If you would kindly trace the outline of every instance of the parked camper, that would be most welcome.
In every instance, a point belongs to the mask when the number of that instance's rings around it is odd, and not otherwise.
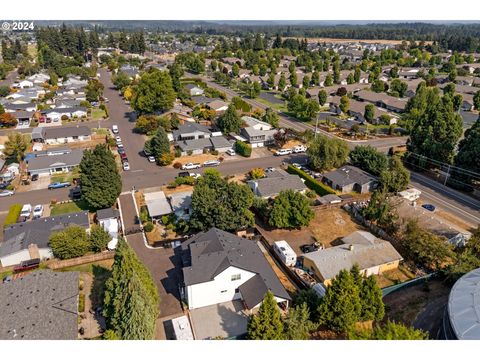
[[[286,241],[282,240],[283,241],[279,241],[275,242],[273,247],[275,252],[284,264],[288,266],[295,266],[297,259],[296,253],[293,250]]]
[[[411,188],[398,193],[400,196],[412,202],[418,200],[421,194],[421,191],[417,189],[413,188]]]

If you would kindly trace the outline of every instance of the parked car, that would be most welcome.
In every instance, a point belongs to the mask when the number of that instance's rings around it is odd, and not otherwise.
[[[21,218],[25,218],[25,220],[29,218],[30,218],[32,212],[32,208],[31,204],[24,204],[21,210],[20,216]]]
[[[70,196],[72,200],[80,200],[81,198],[81,189],[80,187],[76,187],[70,191]]]
[[[49,184],[48,187],[49,190],[54,189],[62,188],[71,186],[70,182],[56,182]]]
[[[9,275],[5,277],[4,277],[2,281],[2,283],[5,283],[3,284],[11,282],[13,278],[11,277],[13,276]]]
[[[127,156],[124,150],[120,155],[120,156],[123,162],[124,159],[127,159]]]
[[[194,179],[198,180],[202,175],[198,173],[189,173],[189,176],[194,178]]]
[[[268,173],[275,171],[275,168],[273,167],[267,167],[266,169],[265,167],[265,172]]]
[[[153,155],[149,152],[149,151],[144,149],[143,152],[146,157]]]
[[[236,154],[235,150],[231,149],[229,149],[226,151],[226,155],[227,154],[231,156],[235,156]]]
[[[276,156],[280,156],[292,154],[292,150],[290,149],[279,149],[281,150],[277,150],[274,155]]]
[[[123,170],[126,171],[130,170],[130,167],[128,162],[123,162]]]
[[[38,267],[40,263],[40,259],[36,258],[38,259],[32,259],[23,261],[18,265],[14,267],[13,271],[16,273],[33,269]]]
[[[302,145],[298,145],[294,147],[293,150],[294,153],[301,153],[306,152],[307,149],[306,146]]]
[[[118,126],[116,125],[112,125],[112,130],[113,134],[118,134],[119,132]]]
[[[201,164],[199,163],[187,163],[183,165],[182,165],[181,169],[183,170],[187,170],[196,169],[201,167]]]
[[[37,174],[33,174],[31,177],[31,181],[37,181],[39,177],[39,175]]]
[[[430,204],[423,204],[422,207],[429,211],[434,212],[436,208],[434,205]]]
[[[155,157],[153,156],[148,156],[148,161],[152,163],[156,162],[155,161]]]
[[[316,243],[312,243],[314,244],[307,244],[300,246],[300,250],[304,253],[308,253],[316,251],[320,249],[320,244]]]
[[[117,151],[120,155],[125,154],[125,151],[123,147],[119,147],[121,148],[117,148]]]
[[[42,205],[38,204],[40,205],[36,205],[33,210],[33,219],[40,218],[43,214],[44,209]]]
[[[190,173],[186,171],[182,172],[179,172],[177,177],[189,177],[190,175]]]
[[[15,192],[11,190],[4,190],[0,192],[0,197],[3,197],[10,196],[14,195]]]
[[[222,163],[218,160],[208,160],[203,163],[203,166],[207,167],[212,166],[218,166]]]
[[[304,170],[305,169],[304,166],[301,165],[297,163],[292,163],[292,166],[300,170]]]
[[[116,136],[116,138],[115,139],[117,144],[122,142],[122,140],[120,136]]]
[[[0,190],[6,189],[10,184],[11,182],[9,181],[7,181],[0,184]]]

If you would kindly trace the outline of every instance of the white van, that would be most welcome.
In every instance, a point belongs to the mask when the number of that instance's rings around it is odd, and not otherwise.
[[[119,132],[118,126],[116,125],[112,125],[112,130],[113,134],[118,134]]]
[[[418,200],[421,194],[421,191],[417,189],[413,188],[412,188],[405,190],[398,193],[400,196],[412,202]]]
[[[32,210],[32,205],[30,204],[24,204],[21,210],[20,217],[28,219],[30,217]]]
[[[236,154],[235,150],[231,149],[229,149],[226,151],[226,155],[227,154],[231,156],[235,156]]]

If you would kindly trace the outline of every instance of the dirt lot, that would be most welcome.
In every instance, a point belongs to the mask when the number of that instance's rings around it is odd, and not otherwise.
[[[436,338],[437,334],[443,315],[444,307],[448,301],[448,297],[451,287],[446,284],[441,280],[431,280],[427,285],[421,284],[406,288],[397,291],[384,297],[384,301],[386,308],[386,313],[385,320],[389,319],[429,331],[431,338]]]
[[[292,248],[297,254],[301,254],[300,245],[309,244],[313,242],[318,241],[326,247],[334,246],[339,244],[339,240],[344,237],[355,231],[365,229],[353,221],[347,212],[339,208],[331,208],[329,209],[315,209],[315,217],[308,227],[297,230],[283,230],[279,229],[271,230],[267,227],[262,225],[262,233],[267,238],[270,243],[281,240],[286,240]]]

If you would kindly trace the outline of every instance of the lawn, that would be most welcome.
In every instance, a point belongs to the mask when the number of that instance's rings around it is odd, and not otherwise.
[[[91,108],[91,116],[93,120],[99,120],[103,119],[106,115],[105,111],[97,108],[93,108],[92,110]]]
[[[80,200],[78,201],[71,202],[60,204],[56,204],[52,206],[51,212],[51,216],[60,215],[70,213],[78,212],[86,210],[90,210],[87,204],[84,201]]]
[[[288,111],[286,104],[276,104],[269,101],[263,98],[257,97],[255,100],[278,111],[287,113]]]
[[[80,174],[79,173],[79,168],[77,167],[76,166],[73,170],[67,173],[53,175],[51,178],[51,182],[72,182],[74,178],[79,178]]]

